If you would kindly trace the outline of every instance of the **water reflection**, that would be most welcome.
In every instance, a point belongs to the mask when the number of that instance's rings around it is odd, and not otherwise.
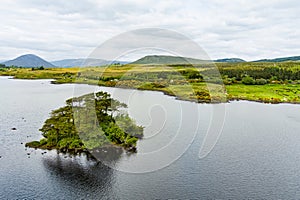
[[[52,182],[51,185],[55,185],[61,189],[64,188],[65,190],[65,195],[70,197],[71,196],[74,198],[99,198],[107,196],[114,196],[112,190],[114,182],[114,176],[115,171],[111,168],[101,162],[83,155],[79,156],[74,156],[67,154],[58,154],[54,153],[52,156],[48,155],[42,158],[42,163],[48,176],[52,178],[47,179]],[[115,150],[112,149],[97,153],[104,158],[107,158],[105,162],[116,162],[122,153],[123,152],[115,148]],[[71,187],[72,191],[67,190]]]
[[[91,153],[91,157],[99,163],[104,164],[107,166],[109,166],[111,168],[115,168],[118,161],[125,152],[122,147],[114,146],[107,146],[105,147],[104,147],[92,150],[89,150],[89,153]],[[127,154],[129,155],[133,154],[129,152]]]

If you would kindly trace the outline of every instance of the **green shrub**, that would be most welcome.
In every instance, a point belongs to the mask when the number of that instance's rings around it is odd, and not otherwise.
[[[25,144],[25,147],[36,148],[40,147],[40,142],[38,141],[31,141],[33,142],[29,142]]]
[[[129,136],[127,139],[126,137],[125,145],[132,146],[136,146],[136,144],[138,140],[136,137],[132,137],[130,138]]]
[[[75,140],[73,140],[71,144],[69,146],[70,149],[81,148],[83,148],[83,142],[82,144],[81,140],[77,139]]]
[[[39,145],[43,145],[47,144],[47,139],[46,138],[42,138],[39,143],[41,144]]]
[[[58,145],[59,149],[64,149],[64,148],[68,149],[70,144],[72,141],[70,138],[64,138],[60,140],[57,145]]]
[[[255,80],[255,84],[259,85],[263,85],[267,84],[267,80],[262,78],[258,79]]]
[[[248,76],[244,76],[246,77],[242,78],[242,83],[246,85],[254,85],[255,83],[255,81],[252,77]]]

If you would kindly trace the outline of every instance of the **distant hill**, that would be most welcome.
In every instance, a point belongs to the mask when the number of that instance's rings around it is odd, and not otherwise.
[[[245,60],[238,58],[226,58],[222,59],[218,59],[213,61],[216,62],[227,62],[231,63],[242,62],[247,62]]]
[[[238,58],[229,58],[214,60],[204,60],[192,58],[180,57],[173,56],[157,55],[153,55],[149,56],[146,56],[131,63],[134,64],[200,64],[212,62],[246,62],[245,60]]]
[[[280,62],[295,61],[300,61],[300,56],[293,56],[291,57],[284,57],[280,58],[268,59],[264,59],[253,61],[254,62]]]
[[[31,54],[27,54],[16,58],[15,59],[4,62],[2,63],[6,65],[6,66],[10,66],[27,67],[40,67],[42,66],[46,68],[51,68],[55,67],[54,65],[39,57],[35,55]]]
[[[196,59],[192,58],[180,57],[173,56],[159,55],[150,55],[141,58],[131,63],[134,64],[199,64],[209,62],[205,60]]]
[[[116,63],[125,64],[128,62],[120,61],[110,61],[102,59],[95,59],[90,58],[86,59],[68,59],[53,61],[51,63],[56,66],[61,67],[74,67],[93,66],[101,66],[109,64],[114,64]]]
[[[38,56],[31,54],[27,54],[18,57],[12,60],[6,61],[1,63],[7,66],[30,67],[40,67],[42,66],[46,68],[65,67],[86,67],[90,66],[92,67],[118,63],[125,64],[130,63],[125,61],[112,61],[101,59],[87,58],[89,59],[67,59],[54,61],[50,63],[43,59]],[[204,60],[192,58],[182,57],[177,56],[157,55],[148,55],[137,60],[131,63],[134,64],[200,64],[212,62],[224,62],[229,63],[248,62],[244,60],[239,58],[228,58],[212,60]],[[270,59],[264,59],[253,61],[251,62],[277,62],[296,61],[300,61],[300,56],[295,56],[291,57],[286,57]]]

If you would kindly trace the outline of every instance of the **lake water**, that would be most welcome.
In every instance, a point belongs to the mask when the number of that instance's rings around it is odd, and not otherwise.
[[[0,92],[1,96],[0,107],[0,199],[249,199],[300,199],[300,109],[299,105],[291,105],[287,104],[273,105],[243,101],[224,104],[226,112],[222,133],[215,147],[205,158],[199,160],[199,150],[213,118],[213,110],[220,105],[197,104],[189,102],[179,101],[158,92],[127,90],[128,89],[101,88],[85,85],[52,85],[49,80],[13,80],[6,77],[0,77]],[[141,125],[145,127],[145,138],[138,142],[138,153],[133,155],[122,154],[120,158],[116,160],[112,168],[103,164],[88,160],[83,156],[75,157],[61,154],[51,151],[44,154],[41,150],[25,149],[24,142],[41,139],[41,134],[38,130],[49,116],[50,111],[64,105],[65,100],[73,96],[95,91],[102,90],[110,92],[114,98],[128,104],[128,113]]]

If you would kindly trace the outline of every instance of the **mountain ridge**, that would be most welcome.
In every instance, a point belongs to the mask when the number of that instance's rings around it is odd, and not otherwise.
[[[300,61],[300,56],[291,56],[287,57],[282,57],[270,59],[262,59],[254,61],[252,62],[280,62],[295,61]]]
[[[112,64],[120,63],[121,64],[125,64],[129,62],[121,61],[111,61],[103,59],[89,58],[86,59],[82,58],[77,58],[75,59],[65,59],[53,61],[51,61],[52,64],[59,67],[81,67],[88,66],[92,67],[105,65]]]
[[[130,63],[135,64],[198,64],[215,62],[216,63],[222,63],[220,62],[228,63],[249,62],[291,62],[300,61],[300,56],[296,56],[282,57],[270,59],[263,59],[251,61],[247,61],[240,58],[227,58],[212,60],[204,60],[192,58],[184,57],[173,56],[159,55],[149,55],[141,58],[133,62]]]
[[[200,59],[190,58],[177,56],[159,55],[147,55],[133,62],[130,63],[133,64],[189,64],[193,63],[194,64],[199,64],[206,63],[209,61]]]
[[[1,63],[4,64],[6,66],[11,66],[26,67],[30,68],[31,67],[40,67],[42,66],[48,68],[50,68],[57,67],[55,66],[49,62],[36,55],[32,54],[24,54],[26,55],[22,55],[14,59],[3,62]]]
[[[40,67],[42,66],[46,68],[50,68],[61,67],[65,68],[72,67],[83,67],[88,66],[92,67],[118,63],[123,64],[128,64],[126,63],[135,64],[202,64],[214,62],[217,63],[225,62],[224,63],[252,62],[277,62],[300,61],[300,56],[296,56],[284,57],[269,59],[263,59],[252,61],[246,61],[240,58],[227,58],[212,60],[203,60],[194,58],[182,57],[178,56],[160,55],[148,55],[136,60],[132,62],[120,61],[111,61],[102,59],[90,58],[85,59],[81,58],[73,59],[66,59],[49,62],[38,56],[33,54],[26,54],[18,57],[14,59],[2,62],[0,63],[6,66],[31,67]]]
[[[246,61],[240,58],[225,58],[221,59],[213,60],[215,62],[226,62],[233,63],[242,62],[246,62]]]
[[[147,55],[149,56],[145,56],[131,63],[132,64],[200,64],[214,62],[246,62],[245,60],[238,58],[228,58],[213,60],[207,60],[192,58],[176,56],[160,55]]]

